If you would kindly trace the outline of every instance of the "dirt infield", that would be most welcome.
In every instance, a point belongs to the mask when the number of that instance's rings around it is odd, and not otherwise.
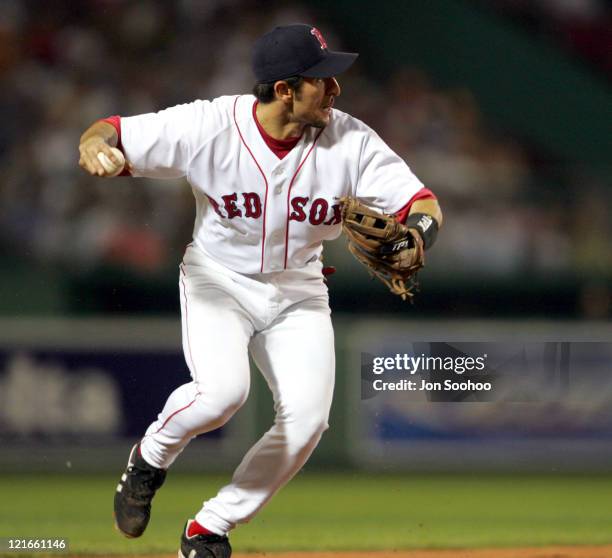
[[[436,550],[418,550],[351,552],[311,552],[270,553],[246,554],[242,553],[234,554],[234,558],[385,558],[612,558],[612,546],[587,546],[565,547],[553,547],[476,549]],[[176,554],[168,555],[143,556],[139,558],[176,558]],[[115,558],[134,558],[134,555]],[[87,558],[74,556],[71,558]]]

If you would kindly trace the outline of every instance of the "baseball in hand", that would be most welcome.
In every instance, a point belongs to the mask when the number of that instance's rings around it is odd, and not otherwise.
[[[106,172],[106,176],[110,177],[114,177],[120,174],[123,170],[125,166],[125,158],[123,154],[119,149],[115,147],[110,147],[114,155],[119,161],[119,165],[115,164],[105,153],[101,152],[97,153],[97,157],[100,163]]]

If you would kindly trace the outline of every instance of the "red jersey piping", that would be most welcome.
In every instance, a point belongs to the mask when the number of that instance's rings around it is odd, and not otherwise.
[[[292,178],[288,189],[287,196],[287,212],[286,223],[285,246],[284,269],[288,268],[287,267],[288,251],[288,240],[290,220],[290,197],[292,188],[295,180],[302,167],[313,150],[318,140],[324,129],[320,129],[313,142],[313,144],[304,158],[299,165]]]
[[[233,108],[233,118],[240,137],[241,141],[249,153],[263,177],[265,184],[265,198],[263,212],[262,242],[261,255],[261,263],[260,272],[263,272],[264,266],[265,236],[266,238],[266,214],[268,195],[268,181],[261,167],[245,140],[238,125],[236,117],[236,109],[237,101],[242,96],[238,96],[235,100]]]

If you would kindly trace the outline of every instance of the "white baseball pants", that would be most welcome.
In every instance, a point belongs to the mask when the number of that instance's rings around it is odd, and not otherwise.
[[[179,387],[171,394],[158,418],[147,430],[141,444],[142,456],[153,466],[168,468],[192,438],[220,427],[227,422],[246,400],[250,387],[249,351],[272,391],[276,414],[274,424],[248,452],[235,472],[231,482],[205,503],[195,519],[211,531],[221,535],[253,517],[274,494],[297,473],[311,454],[326,429],[333,392],[335,365],[333,333],[327,292],[319,261],[310,263],[303,269],[247,276],[225,268],[192,244],[187,250],[181,268],[180,282],[183,346],[192,381]]]

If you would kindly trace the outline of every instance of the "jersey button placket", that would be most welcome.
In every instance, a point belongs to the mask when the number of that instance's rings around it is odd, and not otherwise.
[[[280,166],[275,169],[272,174],[275,178],[275,182],[274,193],[277,195],[281,194],[283,190],[284,174],[284,167]]]
[[[283,186],[286,179],[284,165],[277,167],[271,171],[271,183],[273,195],[268,201],[268,217],[270,225],[269,233],[266,239],[267,271],[272,272],[277,272],[282,270],[284,266],[285,227],[286,219],[286,201],[279,195],[283,193]]]
[[[282,259],[284,254],[284,231],[277,228],[270,232],[268,247],[268,253],[270,257],[269,264],[269,271],[280,271],[283,267]]]

